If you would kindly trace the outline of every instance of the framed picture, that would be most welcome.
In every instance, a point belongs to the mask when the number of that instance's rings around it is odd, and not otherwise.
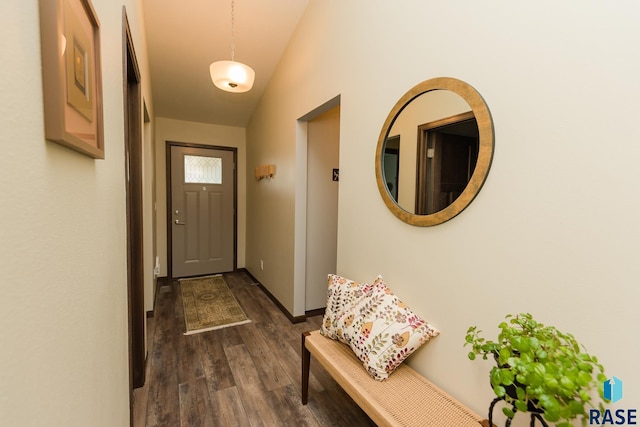
[[[100,41],[99,22],[90,0],[39,0],[44,104],[45,135],[46,139],[66,146],[94,158],[104,159],[104,140]]]

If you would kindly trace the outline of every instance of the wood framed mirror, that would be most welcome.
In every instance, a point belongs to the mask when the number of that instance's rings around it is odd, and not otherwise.
[[[447,77],[438,77],[419,83],[402,96],[392,109],[382,127],[376,149],[375,166],[377,185],[385,204],[396,217],[409,224],[417,226],[432,226],[448,221],[464,210],[477,195],[485,181],[492,162],[494,147],[494,132],[492,118],[484,99],[472,86],[458,79]]]

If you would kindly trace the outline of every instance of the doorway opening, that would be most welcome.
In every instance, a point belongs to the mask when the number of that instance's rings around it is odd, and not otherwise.
[[[478,159],[479,147],[479,133],[477,123],[473,112],[469,112],[419,126],[416,186],[416,197],[415,214],[420,215],[432,214],[441,210],[452,204],[462,193],[471,179]]]
[[[326,297],[327,275],[336,271],[337,259],[340,130],[340,97],[338,96],[299,119],[299,133],[297,149],[301,154],[296,158],[300,167],[299,184],[296,193],[296,259],[294,263],[295,298],[294,303],[307,315],[314,314],[326,306]]]

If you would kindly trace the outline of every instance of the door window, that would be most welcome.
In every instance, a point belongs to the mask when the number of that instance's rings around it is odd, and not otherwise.
[[[190,155],[184,155],[184,183],[191,183],[214,184],[222,184],[222,159],[217,157],[196,156]]]

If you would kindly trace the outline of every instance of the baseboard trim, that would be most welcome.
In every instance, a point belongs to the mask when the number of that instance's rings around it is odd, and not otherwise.
[[[237,271],[242,271],[246,273],[252,280],[274,303],[283,313],[289,320],[293,324],[305,322],[308,315],[297,316],[293,316],[280,302],[270,291],[255,278],[247,268],[241,268]]]
[[[310,310],[305,312],[305,316],[308,317],[318,316],[320,315],[324,316],[326,308],[317,308],[319,309]]]

